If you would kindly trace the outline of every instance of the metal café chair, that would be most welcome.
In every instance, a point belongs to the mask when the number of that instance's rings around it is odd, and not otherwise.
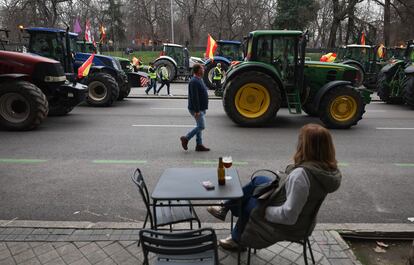
[[[322,204],[325,198],[325,197],[320,200],[316,206],[312,217],[306,232],[301,239],[297,239],[285,240],[286,241],[297,243],[302,245],[303,247],[303,251],[304,265],[308,265],[307,250],[308,247],[311,256],[312,264],[315,264],[315,261],[311,246],[309,239],[316,225],[316,223],[317,215]],[[251,247],[249,247],[248,250],[247,265],[250,265],[251,251]],[[256,254],[256,249],[254,249],[254,250]]]
[[[218,265],[217,237],[214,230],[210,228],[201,229],[183,232],[163,232],[146,229],[140,230],[140,239],[144,256],[144,265],[148,265],[148,256],[150,252],[156,254],[154,265]]]
[[[154,219],[152,214],[149,193],[142,174],[141,170],[137,168],[131,178],[137,187],[145,205],[146,211],[146,215],[144,223],[142,228],[145,228],[149,218],[151,229],[156,229],[161,226],[169,226],[169,230],[172,231],[172,225],[178,223],[189,222],[191,231],[193,228],[193,221],[196,221],[198,224],[198,228],[201,228],[201,223],[193,207],[191,206],[164,206],[172,203],[171,201],[159,202],[155,208],[156,210],[156,223],[154,223]],[[192,205],[189,201],[185,201],[174,201],[174,204]],[[138,247],[140,243],[138,240]]]

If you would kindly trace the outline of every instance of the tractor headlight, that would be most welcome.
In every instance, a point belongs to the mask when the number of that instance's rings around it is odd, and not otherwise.
[[[45,82],[62,82],[66,81],[66,76],[45,76],[44,81]]]

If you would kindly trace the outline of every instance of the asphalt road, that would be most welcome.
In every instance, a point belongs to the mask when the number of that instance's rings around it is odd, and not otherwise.
[[[282,169],[289,163],[295,148],[298,130],[302,125],[312,122],[319,123],[318,119],[301,115],[297,116],[289,115],[285,108],[280,111],[274,123],[264,128],[241,128],[232,123],[225,114],[220,100],[211,100],[207,118],[207,126],[204,139],[211,152],[199,153],[194,151],[194,142],[190,142],[190,150],[186,152],[180,148],[179,136],[184,135],[193,122],[186,109],[186,100],[182,99],[128,99],[110,108],[94,108],[80,105],[66,117],[49,117],[38,130],[27,132],[10,132],[0,131],[0,219],[81,221],[122,221],[143,220],[145,211],[130,177],[136,167],[140,167],[144,172],[150,191],[154,186],[158,178],[166,167],[215,167],[219,156],[231,154],[244,184],[249,180],[251,172],[259,168]],[[405,107],[388,105],[378,102],[369,105],[363,120],[353,129],[332,131],[343,176],[342,186],[339,191],[329,196],[320,213],[319,221],[324,223],[363,222],[388,223],[406,223],[408,217],[414,217],[414,150],[413,146],[414,112]],[[216,221],[200,208],[197,213],[206,221]]]

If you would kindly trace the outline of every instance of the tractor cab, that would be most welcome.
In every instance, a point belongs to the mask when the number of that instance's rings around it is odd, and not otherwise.
[[[300,80],[299,76],[303,73],[303,67],[304,57],[304,52],[302,52],[302,45],[303,40],[301,31],[277,31],[276,34],[262,34],[259,30],[250,34],[247,40],[247,55],[245,59],[247,61],[261,62],[261,63],[273,66],[283,84],[289,88],[292,88],[299,84],[296,83]]]
[[[214,55],[224,57],[231,61],[239,61],[243,60],[243,50],[241,42],[237,41],[220,40],[218,41],[217,42],[217,48]]]
[[[95,46],[93,42],[80,41],[76,41],[77,51],[84,53],[88,53],[90,54],[94,53],[95,54],[99,54],[97,47]]]

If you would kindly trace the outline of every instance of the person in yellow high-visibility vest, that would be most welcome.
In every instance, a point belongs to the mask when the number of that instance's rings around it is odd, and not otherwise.
[[[147,89],[146,88],[145,92],[148,96],[148,92],[152,89],[154,90],[154,95],[156,94],[157,88],[156,90],[157,82],[157,77],[156,70],[152,62],[150,62],[148,70],[148,77],[150,78],[150,82]]]
[[[164,66],[161,66],[160,70],[159,70],[161,82],[162,84],[159,88],[157,92],[157,95],[159,95],[159,93],[164,86],[165,84],[167,88],[167,95],[169,96],[173,96],[170,92],[170,80],[169,71],[166,66],[167,65],[162,65]]]
[[[213,79],[213,83],[216,90],[219,89],[221,89],[221,82],[223,75],[221,65],[221,63],[217,63],[216,67],[214,68]]]

